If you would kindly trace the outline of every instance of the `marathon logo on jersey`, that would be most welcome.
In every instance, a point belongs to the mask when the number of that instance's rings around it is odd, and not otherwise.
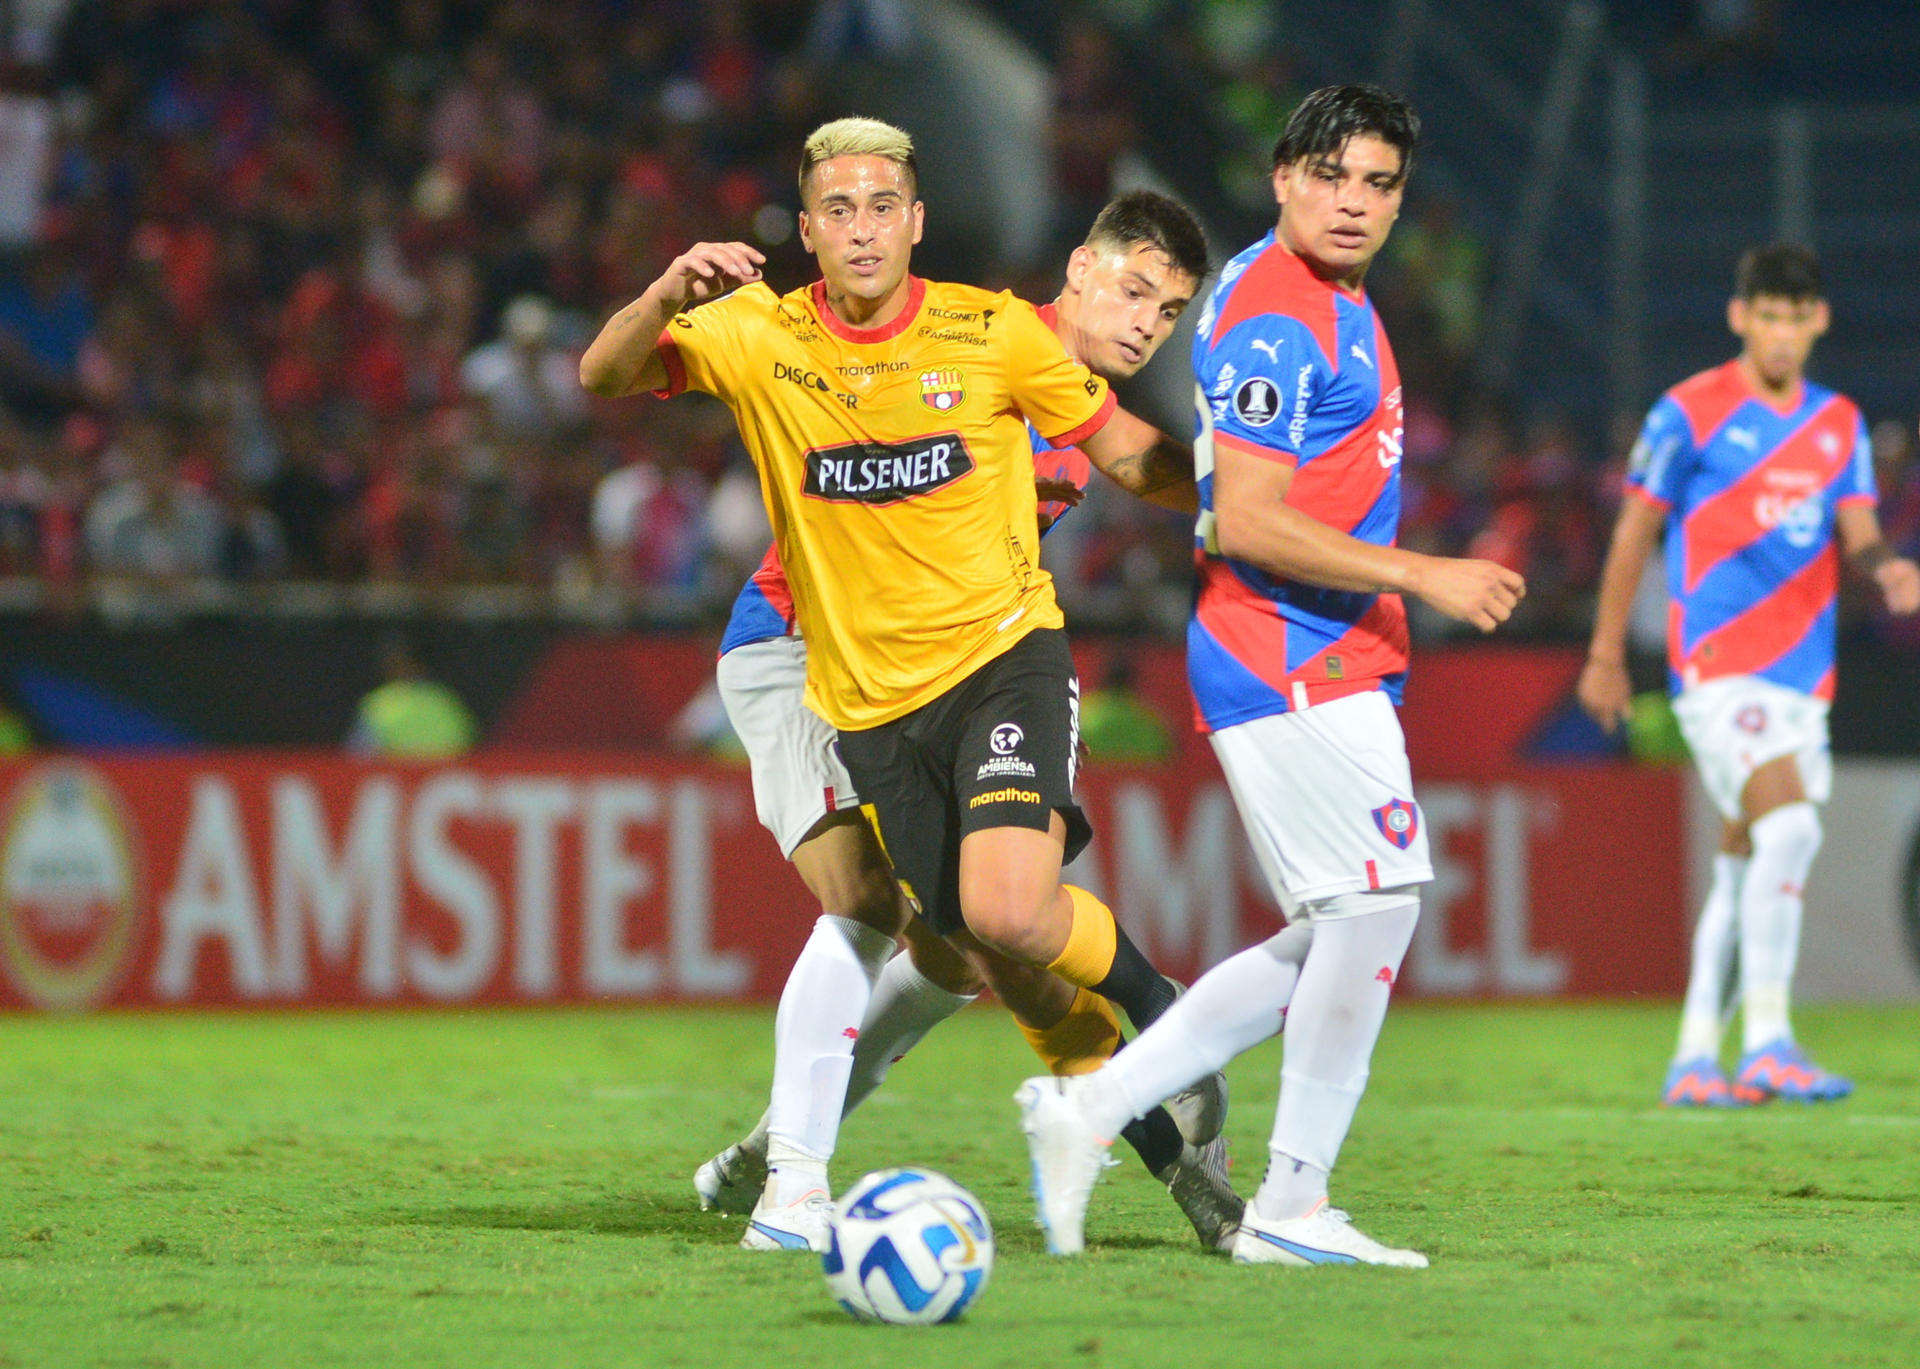
[[[937,412],[945,413],[957,407],[965,401],[966,395],[962,373],[956,368],[941,368],[921,373],[919,378],[922,402]]]
[[[1408,849],[1418,833],[1418,809],[1410,802],[1396,799],[1383,806],[1372,810],[1373,819],[1386,840],[1400,850]]]
[[[808,497],[833,502],[885,505],[932,493],[973,472],[976,463],[960,435],[949,431],[901,443],[851,443],[807,452],[803,493]]]
[[[1232,406],[1235,416],[1249,427],[1263,427],[1272,423],[1279,414],[1279,391],[1271,381],[1263,377],[1254,376],[1244,380],[1233,394]]]
[[[969,809],[976,809],[993,804],[1012,802],[1028,804],[1038,804],[1043,802],[1043,795],[1037,791],[1012,788],[1003,788],[983,792],[972,797],[969,801]]]

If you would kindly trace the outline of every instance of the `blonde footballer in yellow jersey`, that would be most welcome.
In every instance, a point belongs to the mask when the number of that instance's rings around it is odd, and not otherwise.
[[[1070,358],[1028,307],[1007,297],[918,281],[907,269],[923,225],[911,139],[884,123],[848,118],[815,130],[802,157],[800,237],[822,270],[819,285],[782,301],[759,283],[764,257],[745,243],[697,243],[603,328],[581,360],[582,384],[604,396],[708,387],[732,407],[757,461],[809,653],[808,700],[837,727],[840,758],[876,817],[895,870],[915,892],[925,920],[971,955],[1052,973],[1118,1003],[1142,1029],[1170,1005],[1175,993],[1090,893],[1061,883],[1060,871],[1091,834],[1072,796],[1078,693],[1049,580],[1038,570],[1033,467],[1020,414],[1051,438],[1072,440],[1101,471],[1139,496],[1193,510],[1191,452],[1113,404],[1101,380]],[[828,1147],[771,1130],[768,1183],[744,1244],[806,1245],[800,1211],[824,1204]],[[814,936],[844,962],[835,984],[857,1013],[900,924],[868,899],[841,922],[844,941]],[[844,1091],[846,1063],[815,1055],[814,1093]]]
[[[662,395],[691,389],[717,395],[732,407],[754,459],[809,649],[808,704],[838,728],[860,730],[893,721],[936,698],[1035,629],[1063,626],[1048,573],[1041,569],[1028,420],[1056,446],[1072,446],[1105,424],[1115,405],[1106,382],[1072,359],[1031,305],[1008,294],[908,277],[905,307],[881,328],[853,328],[826,305],[824,281],[780,298],[756,282],[713,304],[676,315],[656,349],[670,380]]]

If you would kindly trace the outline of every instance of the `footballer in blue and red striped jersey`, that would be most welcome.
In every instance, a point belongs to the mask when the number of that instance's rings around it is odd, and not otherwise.
[[[1864,418],[1851,399],[1810,382],[1802,383],[1797,401],[1780,404],[1759,396],[1736,360],[1692,377],[1668,391],[1651,409],[1636,445],[1626,488],[1666,515],[1665,549],[1669,592],[1669,662],[1674,692],[1726,676],[1751,675],[1826,701],[1832,698],[1839,560],[1835,546],[1836,513],[1851,502],[1872,506],[1877,495]]]
[[[1731,1107],[1782,1097],[1813,1103],[1844,1098],[1853,1084],[1812,1064],[1796,1043],[1788,1009],[1803,917],[1801,893],[1823,838],[1818,808],[1831,794],[1828,708],[1834,689],[1835,607],[1842,556],[1874,581],[1889,612],[1920,609],[1920,568],[1887,548],[1878,522],[1871,453],[1862,416],[1851,400],[1805,379],[1805,364],[1831,322],[1818,258],[1803,245],[1779,243],[1747,250],[1739,264],[1726,322],[1743,346],[1734,360],[1681,382],[1654,404],[1635,448],[1599,591],[1589,655],[1576,689],[1582,706],[1609,730],[1634,711],[1625,649],[1630,606],[1651,549],[1664,537],[1669,596],[1668,649],[1674,717],[1723,826],[1707,899],[1695,926],[1689,983],[1662,1099],[1669,1106]],[[1733,1078],[1720,1069],[1721,1034],[1733,1015],[1730,969],[1736,959],[1744,1052]]]
[[[1330,590],[1281,578],[1220,554],[1213,538],[1212,449],[1227,448],[1295,468],[1286,503],[1357,540],[1386,547],[1395,543],[1399,513],[1403,404],[1398,370],[1384,328],[1365,294],[1321,277],[1270,233],[1230,262],[1200,320],[1193,355],[1200,436],[1196,456],[1202,509],[1196,551],[1199,584],[1188,636],[1189,673],[1201,729],[1207,731],[1365,691],[1383,689],[1398,704],[1407,669],[1408,638],[1405,607],[1397,594]]]
[[[1099,1146],[1137,1106],[1287,1025],[1290,1045],[1264,1180],[1232,1240],[1236,1263],[1428,1265],[1422,1253],[1385,1246],[1330,1209],[1329,1179],[1359,1103],[1375,1041],[1419,914],[1419,888],[1433,878],[1429,833],[1420,813],[1395,707],[1408,660],[1402,589],[1487,632],[1508,618],[1525,590],[1521,576],[1492,562],[1431,557],[1396,548],[1402,420],[1400,382],[1391,348],[1361,284],[1399,212],[1420,125],[1406,100],[1376,86],[1347,85],[1315,90],[1294,109],[1273,151],[1276,230],[1232,260],[1199,320],[1194,348],[1199,584],[1189,630],[1189,672],[1198,712],[1267,885],[1290,926],[1210,969],[1169,1013],[1055,1106],[1033,1080],[1022,1088],[1023,1121],[1050,1247],[1078,1240]]]

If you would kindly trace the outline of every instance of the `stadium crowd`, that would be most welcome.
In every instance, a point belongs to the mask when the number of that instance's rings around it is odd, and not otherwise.
[[[575,358],[607,308],[638,293],[669,258],[703,237],[787,244],[799,137],[829,109],[814,64],[898,39],[897,7],[801,0],[503,0],[499,3],[257,0],[42,0],[10,36],[0,95],[0,573],[68,587],[102,575],[140,582],[309,580],[682,591],[721,609],[766,544],[756,480],[719,405],[602,404],[578,388]],[[1567,637],[1582,632],[1625,453],[1551,414],[1521,418],[1461,384],[1474,342],[1488,253],[1438,196],[1412,208],[1372,286],[1396,329],[1409,384],[1404,540],[1423,549],[1497,557],[1529,577],[1522,631]],[[1125,5],[1055,27],[1055,150],[1064,219],[1089,220],[1142,121],[1139,91],[1108,76]],[[1244,180],[1292,95],[1292,60],[1273,33],[1245,60],[1248,6],[1220,5],[1195,40],[1225,90],[1220,182]],[[1053,547],[1067,600],[1114,587],[1186,584],[1188,529],[1109,500]],[[1881,457],[1889,528],[1908,550],[1920,543],[1920,482],[1906,425],[1889,425]],[[775,285],[802,283],[796,248],[774,258]]]

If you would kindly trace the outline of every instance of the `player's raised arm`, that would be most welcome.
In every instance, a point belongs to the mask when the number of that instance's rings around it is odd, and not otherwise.
[[[1629,715],[1631,690],[1626,661],[1628,618],[1646,562],[1662,531],[1667,514],[1666,508],[1630,494],[1622,503],[1602,573],[1588,657],[1577,686],[1577,696],[1583,709],[1609,732]]]
[[[1490,632],[1509,618],[1526,590],[1520,574],[1491,561],[1435,557],[1355,539],[1286,503],[1295,468],[1284,462],[1265,459],[1223,444],[1214,449],[1214,509],[1209,536],[1212,550],[1280,577],[1335,590],[1411,593],[1448,617]]]
[[[661,328],[685,307],[760,279],[764,255],[745,243],[699,243],[675,259],[661,276],[637,299],[612,316],[586,350],[579,365],[582,387],[604,397],[618,397],[665,387],[668,374],[656,351]]]
[[[1868,502],[1845,502],[1835,512],[1836,527],[1846,560],[1878,586],[1888,611],[1897,615],[1908,615],[1920,610],[1920,568],[1913,560],[1896,555],[1885,541],[1875,508]]]
[[[1104,426],[1078,443],[1092,464],[1115,483],[1143,500],[1183,513],[1195,513],[1199,507],[1192,448],[1176,440],[1122,408],[1116,408]]]

